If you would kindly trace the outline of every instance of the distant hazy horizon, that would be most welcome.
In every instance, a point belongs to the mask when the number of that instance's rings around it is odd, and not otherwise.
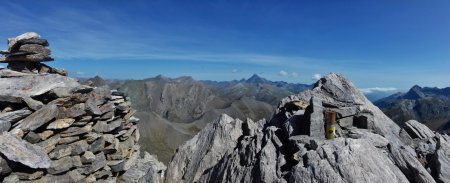
[[[365,94],[368,99],[372,101],[375,101],[399,92],[403,92],[402,93],[406,92],[411,88],[386,88],[374,87],[372,88],[359,88],[360,91]],[[259,75],[255,73],[245,78],[229,80],[213,80],[209,79],[203,80],[190,76],[187,75],[174,77],[167,76],[163,74],[159,74],[154,76],[150,76],[143,78],[138,79],[136,80],[156,78],[160,76],[165,77],[171,79],[176,79],[182,77],[190,77],[195,80],[200,81],[206,81],[227,82],[247,80],[255,75],[273,82],[278,82],[281,80],[271,80]],[[93,78],[97,76],[107,80],[133,80],[130,78],[124,78],[120,79],[116,78],[106,78],[99,75],[96,75],[91,77],[75,76],[76,77],[85,80]],[[309,83],[292,82],[284,81],[285,82],[293,84],[302,84],[311,85],[315,84],[316,81],[312,81]],[[427,86],[421,86],[424,87],[429,87]]]
[[[257,3],[249,1],[149,1],[85,1],[63,2],[57,0],[20,2],[7,0],[3,2],[0,11],[4,25],[0,31],[0,37],[5,43],[0,45],[0,49],[6,49],[6,38],[16,36],[24,32],[36,31],[48,40],[56,61],[48,64],[67,69],[74,77],[90,77],[97,75],[107,78],[130,79],[141,79],[162,74],[170,77],[191,76],[198,80],[211,80],[226,81],[247,78],[254,73],[273,81],[284,81],[292,83],[312,83],[314,79],[330,72],[341,73],[354,82],[360,89],[385,91],[404,90],[414,85],[443,87],[450,86],[449,74],[450,62],[450,1],[374,1],[370,2],[352,1],[339,2],[309,1],[261,1]]]

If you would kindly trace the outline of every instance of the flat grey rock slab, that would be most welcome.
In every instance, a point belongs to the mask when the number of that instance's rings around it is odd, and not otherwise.
[[[20,124],[19,128],[26,131],[30,130],[32,131],[38,128],[47,123],[53,119],[58,115],[58,107],[55,105],[47,105],[36,111],[18,123],[20,123]]]
[[[404,129],[409,133],[412,138],[428,139],[429,138],[435,137],[435,135],[433,131],[431,130],[425,125],[415,120],[410,120],[406,122],[405,125]]]
[[[21,110],[14,111],[10,112],[0,113],[0,133],[4,131],[8,131],[12,124],[16,123],[19,120],[31,114],[31,111],[26,109],[23,109]]]
[[[20,103],[23,99],[28,97],[38,96],[58,87],[71,87],[75,88],[81,85],[76,80],[69,77],[63,76],[56,74],[49,74],[47,75],[33,75],[17,77],[5,78],[0,78],[0,101],[16,103]]]
[[[29,143],[12,134],[7,132],[3,132],[0,136],[0,153],[4,155],[7,159],[11,161],[18,162],[31,168],[49,168],[51,165],[51,161],[46,152],[43,148]]]
[[[26,73],[15,71],[8,69],[1,69],[0,72],[0,77],[13,77],[30,76],[43,75],[43,74],[27,73]]]

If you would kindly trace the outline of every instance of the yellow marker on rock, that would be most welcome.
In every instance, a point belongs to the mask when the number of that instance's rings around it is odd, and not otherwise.
[[[325,113],[326,127],[325,136],[326,134],[326,139],[332,139],[336,137],[335,133],[336,129],[336,124],[337,126],[336,119],[336,112],[332,111],[326,111]]]

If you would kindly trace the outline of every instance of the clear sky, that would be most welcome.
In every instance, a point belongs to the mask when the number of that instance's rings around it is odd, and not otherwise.
[[[298,83],[311,83],[314,75],[321,75],[331,72],[337,72],[345,75],[361,88],[408,88],[415,84],[441,87],[450,86],[450,0],[374,0],[370,1],[358,0],[331,0],[291,1],[287,0],[259,1],[238,0],[232,1],[217,1],[187,0],[173,1],[159,0],[149,1],[115,0],[96,1],[92,0],[63,1],[59,0],[16,1],[2,1],[0,8],[1,25],[0,36],[4,41],[0,48],[6,49],[6,39],[28,31],[36,31],[48,40],[56,61],[49,65],[67,69],[72,76],[87,77],[97,74],[107,78],[128,78],[141,79],[161,74],[171,77],[190,75],[197,79],[226,80],[249,78],[254,72],[272,80],[281,80]]]

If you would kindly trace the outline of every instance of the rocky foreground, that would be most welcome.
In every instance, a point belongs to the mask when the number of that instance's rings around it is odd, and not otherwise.
[[[49,55],[48,42],[35,33],[28,33],[9,39],[9,50],[0,52],[6,56],[0,60],[8,63],[8,69],[0,69],[0,182],[40,182],[45,183],[60,182],[157,182],[161,180],[165,166],[154,157],[146,153],[141,157],[140,147],[137,143],[140,135],[136,124],[140,121],[132,115],[136,112],[130,106],[129,98],[116,91],[112,91],[107,87],[94,87],[82,85],[75,79],[65,76],[67,72],[44,65],[40,62],[53,60]]]
[[[269,121],[263,120],[255,122],[249,119],[243,121],[223,115],[215,121],[209,124],[197,135],[179,148],[167,168],[165,182],[323,182],[450,182],[450,136],[433,132],[424,125],[416,121],[408,121],[404,127],[400,127],[385,115],[359,92],[352,83],[340,75],[330,74],[317,82],[313,90],[288,97],[282,100],[273,118]],[[337,112],[338,122],[336,133],[337,138],[331,139],[325,139],[324,111],[333,111]]]

